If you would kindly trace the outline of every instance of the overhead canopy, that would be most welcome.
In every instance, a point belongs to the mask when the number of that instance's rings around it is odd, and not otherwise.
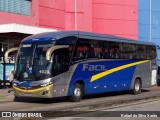
[[[58,31],[56,29],[52,29],[39,27],[33,26],[24,25],[20,24],[11,23],[9,24],[1,24],[0,27],[0,33],[8,33],[13,32],[27,34],[36,34],[45,32],[49,32]]]

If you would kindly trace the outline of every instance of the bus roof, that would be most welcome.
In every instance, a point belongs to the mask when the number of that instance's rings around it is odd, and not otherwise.
[[[98,40],[111,41],[120,42],[135,43],[140,44],[155,45],[154,43],[150,42],[138,41],[133,39],[121,37],[112,35],[104,34],[93,33],[89,32],[75,31],[59,31],[55,32],[49,32],[43,33],[32,35],[23,39],[22,42],[23,43],[41,42],[44,41],[49,41],[53,40],[51,41],[57,40],[64,37],[71,36],[75,36],[79,38],[91,39]]]

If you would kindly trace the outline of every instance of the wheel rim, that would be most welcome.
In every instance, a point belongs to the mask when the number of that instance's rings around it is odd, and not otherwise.
[[[135,85],[135,90],[138,91],[139,91],[140,87],[140,86],[137,82]]]
[[[81,95],[81,91],[80,88],[75,88],[74,93],[74,97],[75,95],[78,99]]]

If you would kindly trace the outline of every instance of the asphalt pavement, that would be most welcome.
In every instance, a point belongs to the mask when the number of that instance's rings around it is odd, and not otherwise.
[[[105,93],[99,94],[89,95],[85,96],[83,100],[80,102],[76,103],[68,102],[67,99],[65,100],[62,98],[56,98],[51,101],[48,103],[48,107],[47,105],[44,105],[45,109],[41,106],[40,107],[41,109],[45,110],[69,110],[73,111],[78,109],[79,110],[83,111],[90,110],[94,110],[109,107],[111,107],[125,103],[133,103],[136,101],[140,101],[156,99],[160,99],[160,87],[156,86],[142,90],[142,93],[138,95],[132,95],[128,92],[122,92],[124,91],[116,92]],[[2,103],[13,102],[13,98],[14,98],[13,92],[11,88],[6,88],[4,89],[0,89],[0,104]],[[31,103],[33,104],[37,104],[41,105],[41,101],[37,101],[37,98],[35,101],[31,99],[23,99],[25,100],[19,103],[27,104]],[[33,110],[38,108],[34,108],[30,110]],[[10,91],[12,92],[7,92]],[[50,106],[53,105],[52,107]],[[18,102],[17,103],[18,105]]]
[[[0,90],[0,103],[5,102],[13,101],[13,97],[14,99],[12,88],[7,88],[9,87],[1,89]]]
[[[122,105],[129,105],[133,104],[144,103],[149,101],[151,102],[156,100],[160,100],[160,87],[156,86],[153,87],[145,89],[143,89],[141,94],[135,95],[130,94],[130,92],[129,91],[125,91],[113,92],[99,94],[89,95],[85,96],[83,100],[80,102],[74,103],[76,102],[69,102],[67,99],[63,98],[56,98],[47,103],[46,102],[48,101],[42,102],[38,99],[39,100],[35,99],[25,98],[23,101],[19,102],[14,102],[13,100],[14,96],[11,88],[0,89],[0,110],[3,111],[29,111],[48,111],[43,115],[46,116],[55,117],[66,116],[83,112],[100,110],[104,109],[108,109],[116,107]],[[10,91],[12,92],[7,92]]]
[[[147,102],[145,103],[133,104],[125,106],[122,106],[114,108],[108,109],[104,109],[100,111],[92,111],[80,114],[73,115],[71,116],[56,118],[51,118],[47,120],[77,120],[75,119],[82,120],[115,120],[134,120],[132,119],[137,120],[138,119],[145,120],[159,120],[160,114],[160,100],[156,100],[158,101]]]

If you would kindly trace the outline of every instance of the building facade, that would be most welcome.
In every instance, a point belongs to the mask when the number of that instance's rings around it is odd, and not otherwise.
[[[160,6],[160,0],[139,0],[138,3],[138,14],[139,12],[138,17],[138,39],[143,41],[147,41],[156,43],[157,47],[158,59],[158,64],[160,64],[160,9],[159,4]]]
[[[138,0],[0,0],[0,47],[2,52],[12,47],[18,46],[18,45],[23,38],[29,35],[46,31],[69,30],[76,30],[92,32],[100,33],[109,34],[126,37],[136,39],[138,38]]]

